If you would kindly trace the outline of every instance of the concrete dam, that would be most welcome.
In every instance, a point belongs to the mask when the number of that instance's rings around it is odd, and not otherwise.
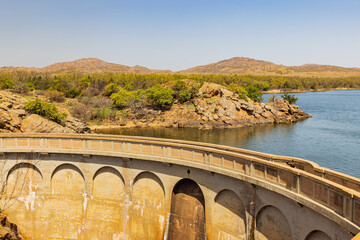
[[[162,240],[238,240],[243,239],[292,240],[336,240],[357,239],[356,235],[360,232],[360,179],[324,168],[308,160],[272,155],[236,148],[205,143],[142,137],[99,135],[51,134],[1,134],[0,140],[2,172],[1,179],[3,187],[1,203],[2,209],[12,223],[16,223],[24,239],[82,239],[143,240],[147,239]]]

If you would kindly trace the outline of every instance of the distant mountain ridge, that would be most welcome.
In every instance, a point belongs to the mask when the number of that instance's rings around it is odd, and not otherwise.
[[[78,60],[66,62],[56,63],[42,68],[43,71],[56,72],[70,72],[72,71],[86,73],[102,73],[107,72],[124,73],[128,73],[132,72],[137,73],[149,73],[157,71],[153,70],[141,66],[137,66],[131,67],[119,64],[105,62],[97,58],[84,58]]]
[[[307,76],[320,75],[319,73],[326,75],[337,75],[341,73],[341,75],[360,75],[360,68],[348,68],[329,65],[306,64],[301,66],[288,66],[275,64],[271,62],[242,57],[235,57],[230,59],[191,68],[181,71],[178,73],[195,74],[195,73],[202,74],[227,74],[250,75],[267,75],[302,76]]]
[[[157,70],[149,69],[145,67],[136,65],[132,67],[124,65],[106,62],[101,60],[97,58],[84,58],[73,61],[71,61],[56,63],[40,68],[13,67],[4,67],[0,68],[0,71],[7,71],[20,70],[41,72],[62,73],[76,72],[83,73],[109,73],[107,72],[116,73],[167,73],[172,71],[166,70]]]
[[[249,75],[291,76],[312,77],[345,77],[360,76],[360,68],[349,68],[329,65],[307,64],[300,66],[289,66],[281,65],[266,61],[243,57],[236,57],[205,65],[193,67],[191,68],[175,72],[176,73],[185,74],[226,74]],[[106,62],[96,58],[84,58],[79,60],[57,63],[41,68],[11,67],[4,67],[0,68],[0,72],[17,70],[56,73],[63,73],[76,72],[88,74],[93,73],[138,73],[142,74],[147,73],[175,73],[170,70],[156,70],[137,65],[132,67],[124,65]]]

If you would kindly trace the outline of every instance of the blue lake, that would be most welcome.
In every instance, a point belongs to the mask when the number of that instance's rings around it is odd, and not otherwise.
[[[314,117],[294,124],[261,125],[257,126],[235,129],[203,130],[180,128],[172,128],[126,129],[119,132],[112,132],[116,134],[149,136],[207,142],[249,149],[273,154],[290,156],[304,158],[315,162],[322,166],[360,178],[360,90],[352,91],[336,91],[320,92],[298,93],[294,95],[299,99],[296,104],[303,110]],[[266,101],[269,95],[263,95]]]

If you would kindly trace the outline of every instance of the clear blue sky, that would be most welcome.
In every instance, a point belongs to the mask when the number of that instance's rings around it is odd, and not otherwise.
[[[149,68],[179,70],[237,56],[241,56],[270,61],[286,65],[299,65],[307,63],[330,64],[343,66],[360,67],[360,0],[352,0],[223,0],[104,0],[100,1],[82,0],[0,0],[0,66],[27,66],[42,67],[56,62],[73,60],[88,57],[96,57],[106,61],[132,66],[141,65]]]

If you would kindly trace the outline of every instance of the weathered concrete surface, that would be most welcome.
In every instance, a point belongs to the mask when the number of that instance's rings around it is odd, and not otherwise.
[[[196,145],[191,146],[189,142],[173,145],[172,149],[159,147],[165,144],[164,140],[153,140],[152,145],[133,143],[129,144],[123,138],[119,147],[123,153],[116,155],[117,143],[103,137],[101,144],[96,137],[85,137],[86,143],[71,137],[69,145],[66,138],[42,139],[7,139],[3,136],[0,140],[0,146],[4,153],[1,162],[4,170],[8,170],[4,180],[7,182],[7,199],[13,199],[13,205],[5,211],[10,220],[18,225],[21,232],[27,239],[206,239],[261,239],[349,239],[358,232],[359,227],[347,218],[352,211],[348,196],[336,184],[315,175],[311,177],[307,172],[276,163],[233,155],[233,161],[228,162],[229,156],[220,153],[208,146],[203,155],[198,150],[205,150]],[[23,146],[18,152],[14,151],[23,144],[35,144],[40,143],[39,148]],[[325,192],[327,200],[320,194],[323,190],[316,191],[318,185],[324,188],[329,188]],[[71,147],[77,147],[76,152],[71,153]],[[98,147],[102,150],[89,151]],[[352,200],[355,206],[358,200]],[[150,158],[148,153],[157,158]],[[356,222],[356,211],[353,218]],[[300,175],[301,179],[293,178]]]
[[[169,230],[167,234],[169,239],[175,240],[188,239],[200,240],[206,238],[205,208],[205,202],[203,194],[201,190],[197,184],[193,181],[189,179],[184,179],[179,182],[175,186],[172,194],[171,211]]]

